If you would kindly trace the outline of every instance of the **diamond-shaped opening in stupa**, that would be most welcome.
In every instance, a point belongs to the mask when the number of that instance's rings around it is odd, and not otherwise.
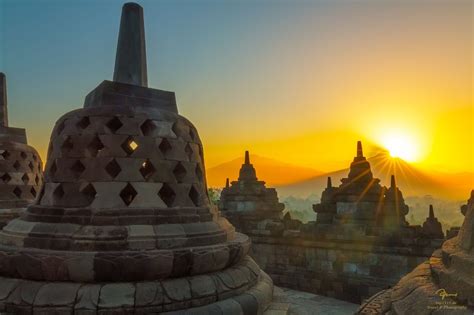
[[[156,171],[155,167],[153,165],[148,158],[147,160],[143,162],[141,167],[140,170],[139,170],[145,180],[148,180]]]
[[[55,189],[53,193],[53,196],[54,200],[58,200],[62,199],[65,193],[63,188],[61,184],[59,184]]]
[[[9,159],[7,158],[11,155],[10,154],[7,150],[5,150],[0,154],[4,159]]]
[[[120,196],[124,203],[128,206],[130,205],[135,198],[137,194],[137,192],[134,188],[130,183],[126,183],[128,184],[124,187],[120,193]]]
[[[89,204],[93,203],[92,202],[95,198],[97,193],[94,187],[90,182],[89,184],[88,184],[80,190],[81,194],[87,199],[87,203]]]
[[[172,150],[172,147],[168,140],[165,138],[163,138],[159,146],[159,149],[164,156],[170,151]]]
[[[168,207],[172,207],[176,197],[176,194],[172,188],[166,183],[164,183],[158,193],[159,196],[162,200]]]
[[[21,163],[19,161],[15,161],[15,164],[14,162],[13,167],[16,169],[14,170],[19,170],[21,166]]]
[[[200,197],[199,193],[194,186],[191,186],[189,193],[189,196],[191,200],[194,204],[195,206],[199,206],[200,204]]]
[[[22,177],[23,178],[21,178],[25,185],[27,185],[29,181],[29,177],[27,173],[24,173]]]
[[[138,149],[138,143],[134,141],[135,140],[131,137],[128,137],[122,144],[121,146],[122,148],[127,154],[129,156]]]
[[[108,128],[112,133],[116,133],[123,125],[123,124],[119,118],[117,117],[113,117],[112,119],[108,121],[106,125]]]
[[[141,130],[143,135],[146,136],[151,136],[157,127],[153,121],[149,119],[147,119],[140,127]]]
[[[193,160],[192,159],[193,151],[189,143],[187,143],[185,147],[185,152],[187,156],[189,161]]]
[[[19,187],[15,187],[13,191],[13,193],[17,196],[15,197],[20,198],[22,193],[21,189]]]
[[[115,159],[113,159],[106,165],[105,169],[108,174],[114,179],[115,179],[122,170],[120,166]]]
[[[76,178],[76,179],[80,177],[80,175],[84,172],[85,168],[84,164],[79,160],[76,160],[76,162],[70,168]]]
[[[85,116],[86,117],[82,117],[77,123],[76,126],[81,129],[85,129],[90,125],[90,121],[89,117]]]
[[[11,179],[11,176],[7,173],[4,174],[0,177],[4,183],[8,183]]]
[[[87,147],[87,149],[92,157],[97,157],[101,151],[104,147],[103,143],[102,142],[98,136],[95,136],[93,140],[91,141]]]
[[[179,161],[173,170],[173,173],[178,183],[182,183],[183,182],[185,178],[187,173],[186,168],[182,165],[181,161],[180,163]]]
[[[72,137],[68,136],[61,146],[61,151],[63,154],[67,154],[71,151],[73,147],[73,143],[71,138]]]

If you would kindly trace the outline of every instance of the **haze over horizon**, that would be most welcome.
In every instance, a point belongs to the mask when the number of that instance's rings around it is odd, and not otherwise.
[[[147,44],[148,58],[149,87],[176,92],[180,113],[193,121],[200,132],[208,169],[241,156],[248,148],[252,153],[299,166],[327,172],[346,168],[352,159],[356,140],[363,140],[368,156],[380,147],[396,152],[416,167],[428,171],[441,171],[451,173],[474,172],[472,78],[472,2],[463,0],[445,1],[336,1],[277,1],[270,4],[256,1],[235,1],[224,4],[214,1],[138,1],[145,9]],[[61,1],[3,0],[0,4],[0,70],[7,74],[10,126],[27,128],[29,143],[37,148],[44,161],[51,130],[57,118],[71,109],[82,107],[85,95],[103,80],[112,78],[121,5],[125,1]]]

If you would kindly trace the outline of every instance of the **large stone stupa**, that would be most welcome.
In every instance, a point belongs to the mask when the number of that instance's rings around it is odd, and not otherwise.
[[[10,222],[0,234],[0,312],[30,312],[46,314],[125,314],[134,313],[253,314],[262,313],[272,298],[273,285],[270,279],[247,254],[250,244],[249,237],[239,233],[210,204],[207,192],[202,143],[193,124],[178,114],[174,93],[147,87],[147,80],[143,10],[138,4],[128,3],[123,7],[113,81],[104,81],[85,98],[84,108],[68,112],[57,121],[51,136],[43,187],[39,197],[20,218]]]
[[[36,150],[27,144],[26,130],[22,128],[9,127],[8,120],[8,109],[7,98],[6,77],[4,73],[0,73],[0,228],[21,213],[27,205],[33,202],[39,193],[41,185],[43,181],[43,171],[41,158]]]

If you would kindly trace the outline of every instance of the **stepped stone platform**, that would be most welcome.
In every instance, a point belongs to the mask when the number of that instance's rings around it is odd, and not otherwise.
[[[27,144],[26,130],[22,128],[9,127],[8,120],[8,111],[7,94],[6,77],[4,73],[0,73],[0,229],[13,219],[19,216],[28,204],[32,203],[40,192],[40,188],[43,181],[43,170],[41,158],[36,150]]]
[[[359,305],[327,297],[306,292],[298,291],[285,288],[275,287],[273,301],[263,315],[311,315],[315,314],[334,315],[352,315],[358,309]]]
[[[273,282],[248,255],[250,240],[246,235],[235,232],[234,227],[210,203],[207,191],[203,147],[197,131],[190,121],[178,114],[174,93],[147,88],[143,8],[134,2],[123,5],[114,77],[114,81],[104,81],[86,97],[84,107],[65,114],[57,122],[52,132],[45,171],[45,179],[37,198],[18,219],[10,221],[0,233],[0,312],[34,314],[140,314],[159,313],[182,314],[262,314],[272,300]]]

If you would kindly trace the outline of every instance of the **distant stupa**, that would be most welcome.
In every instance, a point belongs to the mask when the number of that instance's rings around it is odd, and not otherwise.
[[[8,118],[8,107],[7,96],[6,77],[4,73],[0,73],[0,228],[12,219],[18,216],[25,206],[33,202],[40,193],[40,188],[43,181],[43,171],[41,158],[36,150],[27,144],[26,130],[22,128],[9,127]]]
[[[376,229],[392,230],[393,231],[408,225],[405,219],[405,215],[410,211],[404,201],[403,195],[396,185],[395,176],[391,175],[391,183],[388,189],[380,185],[380,180],[374,177],[372,173],[370,164],[364,155],[361,141],[357,141],[357,147],[356,154],[350,166],[348,177],[341,180],[341,184],[337,187],[333,187],[331,178],[328,178],[327,188],[323,191],[320,203],[313,206],[314,211],[317,213],[317,224],[353,224],[365,227],[370,235]]]
[[[251,217],[255,219],[262,219],[281,218],[284,204],[279,202],[276,190],[273,188],[267,188],[264,181],[259,181],[257,177],[255,168],[250,162],[250,158],[249,151],[245,151],[244,161],[239,172],[238,180],[230,183],[226,179],[226,187],[222,190],[219,204],[219,208],[226,217],[231,218],[244,216]],[[231,219],[238,229],[242,230],[239,223]]]

